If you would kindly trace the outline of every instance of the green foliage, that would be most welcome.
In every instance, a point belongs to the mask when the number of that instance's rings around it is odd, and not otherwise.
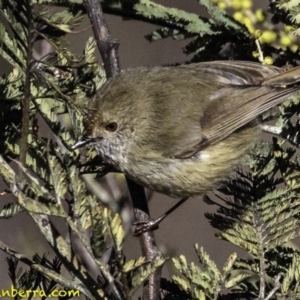
[[[81,0],[21,0],[15,1],[1,0],[0,10],[6,21],[0,25],[0,54],[11,66],[11,72],[0,79],[0,127],[0,173],[15,201],[3,207],[0,213],[0,218],[11,218],[22,212],[27,212],[39,228],[58,257],[51,263],[46,257],[35,256],[32,260],[0,242],[0,248],[15,259],[8,259],[9,273],[15,288],[32,289],[40,287],[50,292],[58,283],[65,288],[79,290],[90,299],[131,299],[134,293],[156,269],[163,265],[166,259],[162,257],[150,262],[140,257],[127,261],[123,252],[123,244],[126,234],[119,214],[115,214],[103,206],[96,197],[86,189],[82,174],[93,172],[103,175],[111,169],[100,162],[93,149],[86,149],[86,153],[69,150],[83,130],[82,119],[88,102],[105,80],[105,73],[95,60],[95,41],[91,37],[83,44],[82,55],[74,55],[66,45],[65,38],[68,33],[76,34],[75,30],[82,21],[84,8]],[[247,259],[238,259],[236,254],[231,254],[220,270],[202,247],[195,246],[199,264],[189,263],[183,255],[172,259],[178,274],[172,276],[172,282],[162,279],[161,285],[162,299],[299,299],[299,251],[285,246],[300,235],[299,219],[300,205],[300,161],[296,149],[299,144],[299,96],[295,95],[280,105],[280,113],[272,111],[263,116],[263,120],[275,120],[277,126],[284,127],[280,140],[274,138],[272,143],[258,143],[244,160],[245,169],[239,171],[238,176],[219,189],[217,202],[210,197],[204,197],[207,203],[219,206],[216,213],[206,215],[212,225],[219,230],[218,237],[240,247],[251,256]],[[200,6],[205,8],[210,17],[204,17],[178,9],[166,7],[149,0],[125,1],[102,0],[104,12],[155,24],[159,27],[146,36],[149,42],[171,37],[175,40],[188,40],[183,52],[192,55],[191,62],[218,59],[241,59],[254,60],[257,18],[253,25],[232,17],[224,11],[224,3],[231,3],[235,12],[250,16],[251,7],[240,6],[234,0],[218,1],[198,0]],[[71,233],[78,237],[86,252],[91,257],[99,272],[97,280],[90,276],[84,265],[80,263],[70,244],[71,234],[63,237],[53,224],[53,215],[63,220]],[[294,27],[298,35],[298,1],[278,1],[270,5],[274,18]],[[281,45],[261,39],[264,56],[272,56],[275,64],[294,63],[299,58],[297,49],[282,51]],[[51,50],[40,57],[32,54],[38,42],[51,45]],[[30,267],[29,271],[17,272],[17,261],[22,261]],[[42,119],[49,131],[45,134],[38,128]],[[73,276],[70,281],[61,274],[62,267]],[[100,197],[104,199],[106,195],[105,190],[99,187]],[[25,165],[18,161],[23,154],[25,158]],[[90,239],[85,234],[85,229],[90,229]],[[19,142],[25,136],[27,141],[25,145]],[[25,108],[26,102],[29,110],[27,116]],[[12,161],[16,166],[16,171],[12,167]],[[264,26],[271,25],[265,20]]]
[[[209,0],[198,0],[199,4],[207,10],[210,16],[209,20],[196,14],[173,8],[163,6],[149,0],[131,1],[116,1],[102,0],[104,10],[109,13],[124,15],[128,18],[137,19],[141,19],[144,21],[160,25],[160,27],[146,36],[149,41],[156,41],[165,38],[171,37],[176,40],[188,39],[188,44],[184,47],[183,52],[188,55],[193,54],[192,62],[210,60],[219,58],[252,59],[252,45],[251,36],[244,26],[215,6]],[[245,51],[234,51],[237,44]],[[226,43],[228,51],[221,51]]]
[[[272,64],[275,53],[279,54],[279,49],[283,49],[286,51],[285,56],[294,56],[293,53],[298,53],[299,39],[295,36],[295,32],[291,20],[286,11],[278,3],[281,1],[271,1],[268,11],[272,13],[272,22],[270,22],[266,12],[263,8],[254,8],[255,4],[254,0],[246,0],[242,1],[236,0],[212,0],[212,2],[220,8],[226,10],[233,10],[232,15],[235,20],[241,24],[245,25],[246,27],[253,36],[258,39],[262,46],[265,55],[264,64]],[[280,63],[283,64],[283,59],[279,60],[276,56],[276,64]],[[253,53],[253,57],[258,57],[259,53],[255,50]],[[286,25],[282,26],[277,25],[280,20]],[[289,59],[291,62],[291,57]]]
[[[179,258],[174,258],[173,261],[175,266],[185,278],[173,275],[172,278],[175,283],[177,283],[180,288],[190,295],[191,299],[219,299],[220,292],[221,293],[227,292],[238,286],[238,283],[251,275],[241,272],[233,274],[232,269],[237,256],[236,252],[230,256],[223,267],[223,272],[219,271],[216,265],[209,257],[202,247],[200,248],[196,243],[195,248],[202,269],[193,263],[188,264],[184,256],[180,256]]]
[[[300,225],[299,221],[300,203],[299,167],[298,158],[295,154],[295,149],[283,147],[283,143],[274,138],[272,144],[265,143],[257,144],[245,159],[249,172],[239,171],[239,177],[232,180],[221,190],[224,195],[218,195],[222,203],[217,203],[209,197],[205,197],[205,201],[210,204],[215,204],[219,206],[216,214],[206,214],[212,225],[221,231],[216,235],[220,238],[236,245],[249,253],[254,258],[247,260],[237,260],[235,267],[240,272],[249,272],[253,278],[251,284],[244,284],[239,287],[243,292],[244,299],[253,299],[247,295],[256,292],[262,280],[268,282],[264,291],[266,295],[279,287],[278,281],[282,282],[281,289],[276,293],[285,297],[296,297],[300,291],[292,282],[298,275],[298,269],[294,261],[298,256],[298,250],[288,249],[294,258],[290,257],[288,261],[282,262],[283,258],[288,251],[282,247],[300,235]]]
[[[298,159],[296,155],[294,159],[295,149],[290,148],[284,149],[281,143],[274,139],[274,145],[264,144],[259,144],[254,147],[245,162],[251,171],[246,173],[242,171],[239,172],[239,177],[230,181],[222,191],[224,195],[218,196],[227,207],[222,204],[218,210],[218,214],[207,215],[213,226],[219,229],[221,223],[222,231],[218,237],[230,241],[255,256],[259,255],[262,243],[266,251],[268,251],[284,244],[295,238],[300,234],[299,230],[300,226],[298,219],[299,212],[300,178]],[[215,203],[209,197],[205,197],[206,202],[211,204]],[[276,176],[279,172],[281,177]]]
[[[104,71],[96,62],[94,55],[96,43],[91,36],[84,45],[83,54],[78,56],[65,47],[64,37],[82,22],[82,6],[70,6],[66,9],[53,12],[53,8],[42,5],[33,6],[34,1],[7,1],[2,1],[0,9],[11,29],[0,23],[0,55],[12,65],[12,72],[0,79],[2,128],[0,149],[1,153],[0,173],[16,199],[16,203],[7,205],[2,210],[0,216],[4,218],[12,217],[21,212],[27,211],[37,224],[67,270],[77,276],[75,281],[64,280],[58,269],[50,267],[46,269],[26,257],[26,261],[31,267],[30,272],[45,275],[38,277],[44,279],[49,278],[69,289],[77,289],[92,299],[123,299],[125,296],[118,280],[120,276],[125,278],[123,283],[127,285],[127,298],[166,260],[162,258],[152,262],[144,261],[140,265],[141,257],[129,268],[122,251],[122,246],[125,235],[120,218],[117,214],[113,215],[99,203],[95,196],[89,193],[80,176],[79,167],[85,163],[85,157],[78,151],[69,151],[82,131],[82,114],[86,107],[86,100],[92,98],[96,91],[103,83],[105,79]],[[55,216],[63,219],[73,233],[78,236],[85,249],[94,260],[100,271],[101,280],[95,282],[78,260],[73,258],[73,250],[68,243],[69,237],[60,236],[49,216]],[[31,289],[34,282],[25,272],[23,277],[14,277],[13,285],[17,288]],[[48,43],[53,49],[40,58],[33,57],[32,50],[38,42]],[[24,93],[27,88],[30,92],[28,124],[21,123],[23,113]],[[26,148],[19,144],[24,126],[28,126],[29,131]],[[102,260],[109,246],[114,249],[109,265],[105,265]],[[41,117],[52,133],[43,134],[38,128]],[[83,230],[92,227],[92,237],[90,243],[83,234]],[[19,259],[21,257],[2,244],[1,249]],[[24,150],[26,166],[22,166],[17,159]],[[91,167],[87,165],[83,171],[102,170],[102,166]],[[18,165],[18,172],[14,171],[8,163],[13,160]],[[96,153],[90,149],[87,158],[95,159]],[[28,279],[27,285],[22,284],[24,276]],[[38,271],[32,268],[32,263],[39,267]],[[109,282],[111,289],[107,291],[106,287]],[[36,288],[44,288],[37,283]],[[46,224],[51,224],[48,230]],[[68,126],[71,121],[73,127]],[[66,204],[69,212],[66,212]]]
[[[294,33],[299,36],[300,32],[299,28],[297,28],[300,22],[300,5],[299,7],[300,2],[297,0],[277,0],[276,3],[277,8],[278,6],[279,11],[282,10],[287,14],[287,17],[290,21],[295,27]]]
[[[16,289],[26,291],[31,291],[36,290],[37,287],[40,286],[42,287],[46,294],[50,293],[57,288],[57,284],[54,280],[50,280],[46,277],[40,276],[39,272],[31,269],[25,270],[21,267],[19,267],[19,260],[11,258],[7,258],[6,260],[7,266],[8,264],[9,275]],[[51,261],[45,256],[41,257],[36,254],[32,260],[35,263],[39,264],[52,270],[56,272],[60,272],[62,265],[60,261],[56,258]]]

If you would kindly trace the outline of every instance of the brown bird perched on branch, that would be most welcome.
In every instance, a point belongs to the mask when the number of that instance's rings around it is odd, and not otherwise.
[[[280,68],[262,65],[258,63],[242,61],[216,61],[173,67],[138,68],[124,71],[106,82],[98,92],[85,121],[86,136],[72,148],[76,148],[91,141],[104,162],[112,165],[116,170],[124,173],[134,181],[150,189],[175,197],[188,197],[206,193],[215,187],[217,183],[226,178],[252,144],[259,129],[255,120],[257,116],[280,102],[300,89],[300,66],[283,72]]]

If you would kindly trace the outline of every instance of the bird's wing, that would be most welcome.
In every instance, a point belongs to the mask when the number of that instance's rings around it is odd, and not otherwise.
[[[210,96],[212,100],[209,104],[204,115],[200,120],[201,128],[201,137],[200,142],[176,152],[174,157],[179,158],[188,158],[209,145],[214,144],[224,139],[238,129],[250,122],[262,113],[284,100],[285,98],[299,90],[300,74],[300,67],[295,68],[279,74],[278,68],[273,68],[262,66],[258,64],[245,62],[235,62],[230,64],[227,62],[213,62],[213,64],[207,63],[199,64],[199,68],[204,69],[208,73],[213,73],[217,75],[219,82],[225,83],[226,87],[222,88]]]

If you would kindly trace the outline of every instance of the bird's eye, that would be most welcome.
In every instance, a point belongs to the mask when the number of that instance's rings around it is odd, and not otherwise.
[[[115,122],[112,122],[110,123],[105,126],[105,130],[111,132],[115,132],[117,130],[118,126],[119,125]]]

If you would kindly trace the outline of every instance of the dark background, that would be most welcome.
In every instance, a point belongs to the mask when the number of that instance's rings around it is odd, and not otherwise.
[[[155,233],[157,245],[166,256],[185,255],[188,261],[198,261],[193,246],[196,242],[205,249],[220,268],[232,252],[238,252],[240,258],[246,254],[230,244],[216,239],[214,229],[210,226],[204,215],[205,212],[215,212],[216,208],[205,204],[199,196],[188,200],[183,206],[164,221]],[[120,56],[121,68],[132,68],[140,66],[168,64],[187,61],[188,57],[182,53],[182,48],[187,41],[174,41],[170,39],[151,43],[145,40],[144,36],[157,27],[149,24],[136,21],[124,21],[119,17],[107,15],[106,19],[112,36],[120,41]],[[9,220],[0,220],[0,239],[14,249],[31,257],[36,252],[42,255],[44,251],[49,253],[49,257],[53,257],[52,251],[35,225],[27,215],[23,213]],[[151,217],[157,217],[173,205],[177,200],[155,193],[149,202]],[[197,1],[166,0],[158,2],[167,6],[181,8],[188,11],[200,14],[204,13]],[[141,255],[139,241],[129,231],[124,247],[125,254],[128,259],[137,258]],[[73,49],[80,53],[88,36],[92,35],[92,31],[89,29],[79,34],[69,34],[68,38]],[[7,272],[7,266],[5,262],[6,254],[0,251],[0,289],[7,289],[11,285]],[[172,263],[166,263],[163,272],[163,276],[168,276]],[[266,9],[268,5],[268,0],[257,1],[257,6]],[[13,201],[12,196],[1,197],[1,206],[8,202]],[[8,73],[10,67],[5,63],[1,62],[3,73]],[[88,28],[90,24],[87,18],[81,28]],[[6,186],[0,181],[0,192]],[[56,220],[59,224],[62,220]]]

